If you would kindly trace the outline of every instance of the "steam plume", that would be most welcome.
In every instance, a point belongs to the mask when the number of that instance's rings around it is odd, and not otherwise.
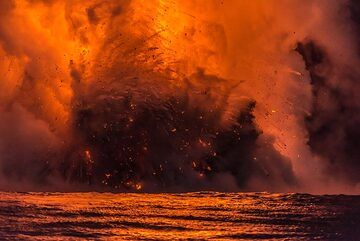
[[[36,186],[56,186],[63,182],[76,186],[84,184],[99,188],[140,189],[151,191],[180,191],[204,189],[235,190],[354,192],[359,182],[359,149],[356,139],[359,134],[359,99],[356,92],[359,88],[358,54],[356,5],[349,1],[292,1],[286,0],[228,1],[224,0],[170,1],[164,0],[140,1],[78,0],[74,1],[44,0],[15,0],[0,2],[0,73],[2,77],[0,99],[0,158],[3,183],[7,185],[28,180]],[[331,182],[333,189],[325,188]]]

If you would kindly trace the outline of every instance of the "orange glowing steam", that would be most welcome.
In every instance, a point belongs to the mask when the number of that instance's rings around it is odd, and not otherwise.
[[[1,111],[7,110],[14,104],[20,105],[37,119],[45,122],[50,131],[66,146],[70,140],[77,140],[73,112],[79,107],[88,105],[84,100],[98,100],[105,96],[109,99],[115,99],[131,93],[133,98],[130,104],[134,114],[128,118],[127,126],[131,126],[136,119],[135,111],[138,104],[147,101],[156,107],[161,100],[186,94],[191,107],[203,110],[204,114],[220,113],[221,117],[218,125],[224,128],[235,122],[235,118],[250,100],[256,101],[255,120],[264,135],[257,142],[273,145],[282,154],[290,158],[297,174],[306,172],[305,160],[299,158],[299,150],[305,151],[307,138],[302,119],[310,111],[311,91],[309,77],[300,55],[295,50],[296,44],[311,35],[316,39],[322,40],[323,33],[313,31],[312,27],[332,21],[333,8],[323,6],[317,1],[304,4],[300,1],[270,0],[239,1],[223,0],[188,0],[180,1],[164,0],[134,1],[84,0],[16,0],[0,2],[0,89],[0,105]],[[89,163],[96,162],[90,150],[85,150],[82,157]],[[197,144],[203,148],[211,148],[212,142],[200,138]],[[137,190],[142,189],[142,184],[134,182],[127,184]],[[324,44],[331,49],[332,45],[324,40]],[[171,133],[176,134],[179,130],[172,128]],[[148,150],[145,144],[142,149],[145,154]],[[104,182],[111,177],[105,175]],[[194,169],[199,164],[193,162]],[[307,151],[305,157],[311,158]],[[215,158],[219,153],[213,152]],[[200,114],[199,119],[206,117]]]

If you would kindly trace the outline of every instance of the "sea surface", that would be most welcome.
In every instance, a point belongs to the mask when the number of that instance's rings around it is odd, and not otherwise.
[[[330,195],[318,196],[303,194],[236,193],[201,192],[180,194],[121,194],[99,193],[16,193],[0,192],[0,240],[360,240],[360,196]]]

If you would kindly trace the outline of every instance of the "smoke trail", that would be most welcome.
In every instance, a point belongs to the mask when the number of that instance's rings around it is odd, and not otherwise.
[[[109,186],[113,188],[145,189],[149,191],[214,189],[219,190],[285,190],[332,191],[324,188],[329,183],[336,183],[340,192],[358,183],[357,147],[358,101],[356,97],[358,86],[356,26],[350,11],[357,10],[346,1],[235,1],[126,1],[93,0],[89,1],[51,1],[19,0],[0,3],[0,58],[1,88],[8,90],[0,94],[1,132],[0,142],[2,171],[6,180],[9,176],[49,185],[58,185],[60,179],[72,183],[87,183],[93,186]],[[23,163],[31,163],[34,169],[22,169]],[[21,165],[12,165],[15,159]],[[23,140],[14,145],[16,139]]]

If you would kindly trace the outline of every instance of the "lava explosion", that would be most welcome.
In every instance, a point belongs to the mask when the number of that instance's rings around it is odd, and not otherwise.
[[[182,1],[158,0],[145,1],[129,0],[114,1],[106,0],[14,0],[0,2],[0,71],[1,75],[0,112],[0,157],[2,186],[6,188],[17,186],[61,188],[65,185],[76,186],[88,185],[94,188],[108,187],[121,190],[174,191],[214,189],[219,190],[316,190],[352,192],[359,181],[359,109],[358,53],[356,9],[351,1],[312,1],[306,2],[282,0],[266,1],[261,0],[249,1],[212,0]],[[331,183],[332,189],[324,188]]]

